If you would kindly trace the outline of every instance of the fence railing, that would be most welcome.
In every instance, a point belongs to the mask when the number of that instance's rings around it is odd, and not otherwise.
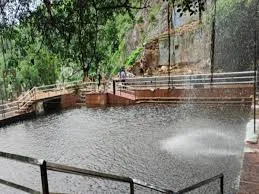
[[[113,80],[113,93],[119,95],[127,95],[127,97],[136,98],[136,90],[145,89],[170,88],[176,88],[213,87],[223,86],[230,85],[252,84],[257,83],[255,77],[255,71],[245,71],[243,72],[233,72],[208,74],[183,75],[167,76],[144,77],[136,78],[128,78],[123,82],[118,79]],[[99,90],[106,91],[109,89],[109,85],[106,83],[74,81],[75,82],[68,82],[60,84],[55,84],[37,87],[35,87],[30,90],[23,95],[19,97],[17,101],[8,104],[4,104],[0,105],[0,116],[3,118],[12,115],[16,114],[19,110],[23,111],[30,106],[32,102],[38,98],[46,98],[60,95],[71,92],[76,90],[80,90],[86,92],[95,92]],[[41,97],[38,95],[41,94]]]
[[[21,95],[21,99],[20,97],[17,102],[18,102],[18,110],[21,109],[26,108],[29,103],[32,103],[30,102],[36,99],[36,89],[34,86],[32,89],[27,92],[22,96]]]
[[[55,84],[43,86],[35,87],[25,93],[18,98],[17,101],[0,105],[0,118],[7,118],[18,114],[19,111],[26,111],[31,104],[36,100],[41,99],[58,96],[63,94],[70,93],[78,89],[78,90],[86,92],[96,92],[100,90],[104,92],[108,90],[108,84],[105,82],[101,82],[100,84],[97,82],[89,82],[76,81],[72,82],[68,82],[60,84]]]
[[[113,92],[115,94],[121,96],[125,95],[129,95],[134,99],[136,99],[136,88],[134,86],[128,85],[123,82],[112,82],[114,83]]]
[[[147,88],[184,88],[203,87],[215,87],[227,85],[242,84],[253,84],[256,80],[254,75],[254,71],[245,71],[243,72],[239,72],[217,73],[212,74],[214,75],[208,74],[198,74],[186,75],[164,76],[145,77],[133,78],[128,78],[124,81],[117,79],[114,80],[114,84],[121,85],[124,87],[132,86],[128,89],[135,90]],[[112,87],[115,88],[117,87]]]
[[[82,176],[86,176],[120,182],[129,183],[130,187],[130,194],[134,194],[135,190],[134,186],[136,185],[153,190],[153,191],[157,191],[161,193],[172,194],[183,194],[203,186],[208,184],[219,179],[220,179],[220,194],[223,194],[224,180],[224,175],[220,174],[211,178],[205,180],[186,188],[175,192],[171,190],[162,188],[158,186],[152,184],[146,183],[142,181],[128,177],[105,173],[90,170],[74,167],[48,162],[46,161],[20,155],[3,152],[0,152],[0,157],[7,159],[14,160],[19,162],[26,163],[32,165],[39,166],[41,179],[42,192],[38,191],[22,185],[14,183],[15,182],[5,180],[0,178],[0,183],[5,185],[25,192],[30,193],[40,194],[41,193],[46,194],[50,194],[48,183],[48,178],[47,171],[53,171],[57,172],[70,174]]]
[[[16,102],[11,102],[9,103],[1,104],[0,107],[0,117],[8,117],[10,114],[15,113],[15,112],[18,108],[18,103]]]
[[[113,93],[117,95],[128,97],[135,99],[140,97],[139,92],[137,96],[136,94],[139,90],[143,90],[168,89],[166,88],[175,89],[181,89],[204,88],[210,88],[227,87],[231,86],[232,87],[240,86],[244,87],[251,86],[255,87],[256,79],[257,81],[254,71],[247,71],[243,72],[230,72],[224,73],[204,74],[181,75],[169,76],[140,77],[136,78],[127,78],[126,80],[114,79],[113,82]],[[237,99],[237,103],[238,101],[241,99]],[[215,100],[215,98],[212,99]],[[226,100],[226,98],[223,99]]]
[[[178,194],[182,194],[187,193],[201,187],[206,185],[219,179],[220,181],[220,189],[219,193],[222,194],[224,193],[224,176],[222,173],[220,174],[205,180],[193,185],[181,190],[175,193]]]

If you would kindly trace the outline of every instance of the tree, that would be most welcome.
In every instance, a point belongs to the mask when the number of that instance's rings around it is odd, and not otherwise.
[[[58,0],[43,0],[41,3],[33,4],[31,0],[6,0],[5,2],[1,1],[0,6],[0,26],[1,34],[8,34],[8,37],[2,37],[3,41],[9,44],[12,47],[2,48],[4,63],[8,61],[8,65],[20,71],[21,79],[28,79],[23,72],[30,70],[38,76],[37,80],[34,84],[44,84],[51,83],[55,81],[53,77],[57,78],[58,68],[63,64],[78,64],[85,78],[89,73],[98,71],[100,64],[107,64],[107,58],[117,50],[119,45],[118,36],[118,30],[114,22],[114,18],[119,14],[128,14],[133,18],[132,10],[144,9],[148,6],[146,0],[141,3],[137,0],[66,0],[62,1]],[[194,6],[193,1],[188,1],[184,0],[179,2],[184,6]],[[54,73],[50,80],[44,76],[47,71],[49,76],[51,69]],[[54,60],[57,67],[49,66]],[[34,66],[29,68],[24,66]],[[34,59],[34,63],[30,62]],[[200,0],[193,0],[200,2]]]

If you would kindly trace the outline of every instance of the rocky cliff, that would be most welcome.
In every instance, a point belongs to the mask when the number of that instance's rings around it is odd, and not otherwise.
[[[167,2],[155,1],[150,1],[150,8],[141,11],[137,14],[137,18],[139,18],[139,22],[134,27],[127,35],[126,48],[129,53],[137,47],[142,46],[145,48],[144,49],[133,66],[132,66],[127,69],[136,75],[140,75],[140,69],[142,68],[147,75],[156,75],[168,73],[168,58],[169,54],[168,49],[169,44],[167,15],[168,13],[168,6]],[[189,16],[189,14],[184,14],[181,18],[175,8],[171,6],[170,9],[171,18],[170,41],[170,70],[173,74],[194,72],[201,73],[209,72],[210,67],[210,32],[206,31],[202,23],[198,19],[198,15]]]
[[[255,34],[254,30],[256,25],[256,5],[257,0],[249,0],[251,1],[241,0],[238,2],[234,0],[218,0],[217,4],[215,44],[214,72],[229,71],[235,71],[252,70],[255,56]],[[204,73],[209,73],[211,69],[211,45],[212,19],[213,11],[211,1],[207,0],[206,11],[203,14],[202,21],[199,21],[198,15],[191,16],[187,13],[180,17],[175,8],[171,6],[170,10],[171,14],[170,45],[170,73],[175,74]],[[167,18],[167,2],[153,0],[149,0],[150,8],[140,11],[137,15],[138,21],[133,28],[126,36],[126,49],[128,54],[137,47],[144,47],[143,52],[138,56],[136,61],[133,66],[129,67],[128,70],[139,76],[140,72],[140,68],[144,69],[146,75],[152,75],[167,74],[169,69],[168,66],[168,46],[169,44]]]

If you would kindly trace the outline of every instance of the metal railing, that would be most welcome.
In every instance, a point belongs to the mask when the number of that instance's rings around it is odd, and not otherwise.
[[[48,178],[47,171],[52,171],[70,174],[84,176],[88,176],[98,178],[105,179],[118,182],[129,183],[130,187],[130,194],[134,194],[135,191],[134,186],[136,185],[153,190],[153,191],[157,191],[161,193],[172,194],[183,194],[208,184],[219,179],[220,179],[220,194],[223,194],[224,180],[224,175],[220,174],[211,178],[205,180],[186,188],[175,192],[171,190],[162,188],[155,185],[146,183],[142,181],[128,177],[105,173],[90,170],[74,167],[48,162],[44,160],[40,160],[33,158],[4,152],[0,152],[0,157],[7,159],[13,160],[24,163],[34,165],[40,167],[41,178],[42,192],[24,186],[13,182],[2,179],[0,179],[0,183],[13,188],[29,193],[39,194],[41,193],[45,194],[49,194]]]
[[[98,88],[98,82],[90,82],[74,81],[72,82],[68,82],[60,84],[55,84],[43,86],[35,87],[25,93],[19,97],[16,101],[0,105],[0,118],[6,118],[14,116],[19,114],[19,111],[27,111],[30,106],[36,100],[48,98],[58,96],[65,94],[74,92],[75,90],[79,90],[85,93],[92,92],[96,92],[100,90],[104,92],[108,90],[108,84],[105,82],[101,82]]]
[[[12,114],[15,113],[15,112],[18,108],[18,103],[16,102],[12,102],[8,103],[2,104],[0,106],[0,116],[4,118],[7,117]]]
[[[123,96],[134,99],[135,101],[136,97],[136,91],[135,87],[128,85],[123,82],[115,82],[114,81],[115,85],[113,92],[115,96],[116,93],[116,95]]]
[[[149,88],[172,88],[170,87],[179,88],[192,88],[196,86],[211,87],[215,87],[227,85],[244,84],[253,84],[256,80],[255,81],[254,71],[245,71],[243,72],[238,72],[216,73],[213,74],[213,80],[211,83],[211,74],[198,74],[186,75],[164,76],[145,77],[133,78],[127,78],[124,83],[120,81],[122,80],[117,79],[113,80],[115,85],[124,85],[124,87],[131,86],[131,89],[136,89],[134,90]],[[112,87],[115,88],[117,87]]]
[[[20,97],[17,101],[18,105],[18,110],[21,109],[27,108],[28,104],[29,104],[34,100],[36,99],[36,89],[34,86],[33,88]]]
[[[193,185],[179,191],[174,194],[182,194],[187,193],[203,186],[215,181],[219,179],[220,181],[220,194],[223,194],[224,192],[224,176],[222,173],[220,174],[205,180]]]
[[[168,97],[147,97],[143,96],[141,91],[148,90],[154,91],[157,89],[187,89],[186,95],[193,92],[188,93],[188,89],[198,88],[214,88],[253,87],[256,82],[256,77],[254,71],[245,71],[243,72],[238,72],[216,73],[213,74],[213,82],[211,82],[211,74],[201,74],[181,75],[169,76],[160,76],[148,77],[128,78],[123,81],[119,79],[113,79],[113,93],[120,96],[137,100],[135,99],[146,101],[146,100],[161,101],[183,101],[198,100],[199,102],[208,103],[222,102],[223,103],[251,103],[251,95],[244,97],[232,97],[230,98],[225,96],[223,97],[199,97],[195,98],[194,96]]]

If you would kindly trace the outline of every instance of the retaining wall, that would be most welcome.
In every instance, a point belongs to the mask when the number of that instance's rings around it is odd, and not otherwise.
[[[72,94],[66,94],[61,96],[61,101],[60,103],[61,109],[67,109],[65,108],[75,107],[77,102],[77,98],[78,98],[76,95]]]
[[[91,107],[96,106],[101,106],[118,105],[128,105],[136,103],[134,102],[136,101],[132,100],[119,96],[109,93],[97,93],[93,94],[87,94],[85,99],[85,103],[86,105]]]
[[[142,90],[136,90],[136,98],[138,99],[145,98],[166,97],[172,97],[179,98],[183,97],[194,98],[250,98],[253,93],[253,87],[249,87],[243,88],[245,87],[239,88],[205,88],[185,89],[164,89],[146,90],[148,89]]]

